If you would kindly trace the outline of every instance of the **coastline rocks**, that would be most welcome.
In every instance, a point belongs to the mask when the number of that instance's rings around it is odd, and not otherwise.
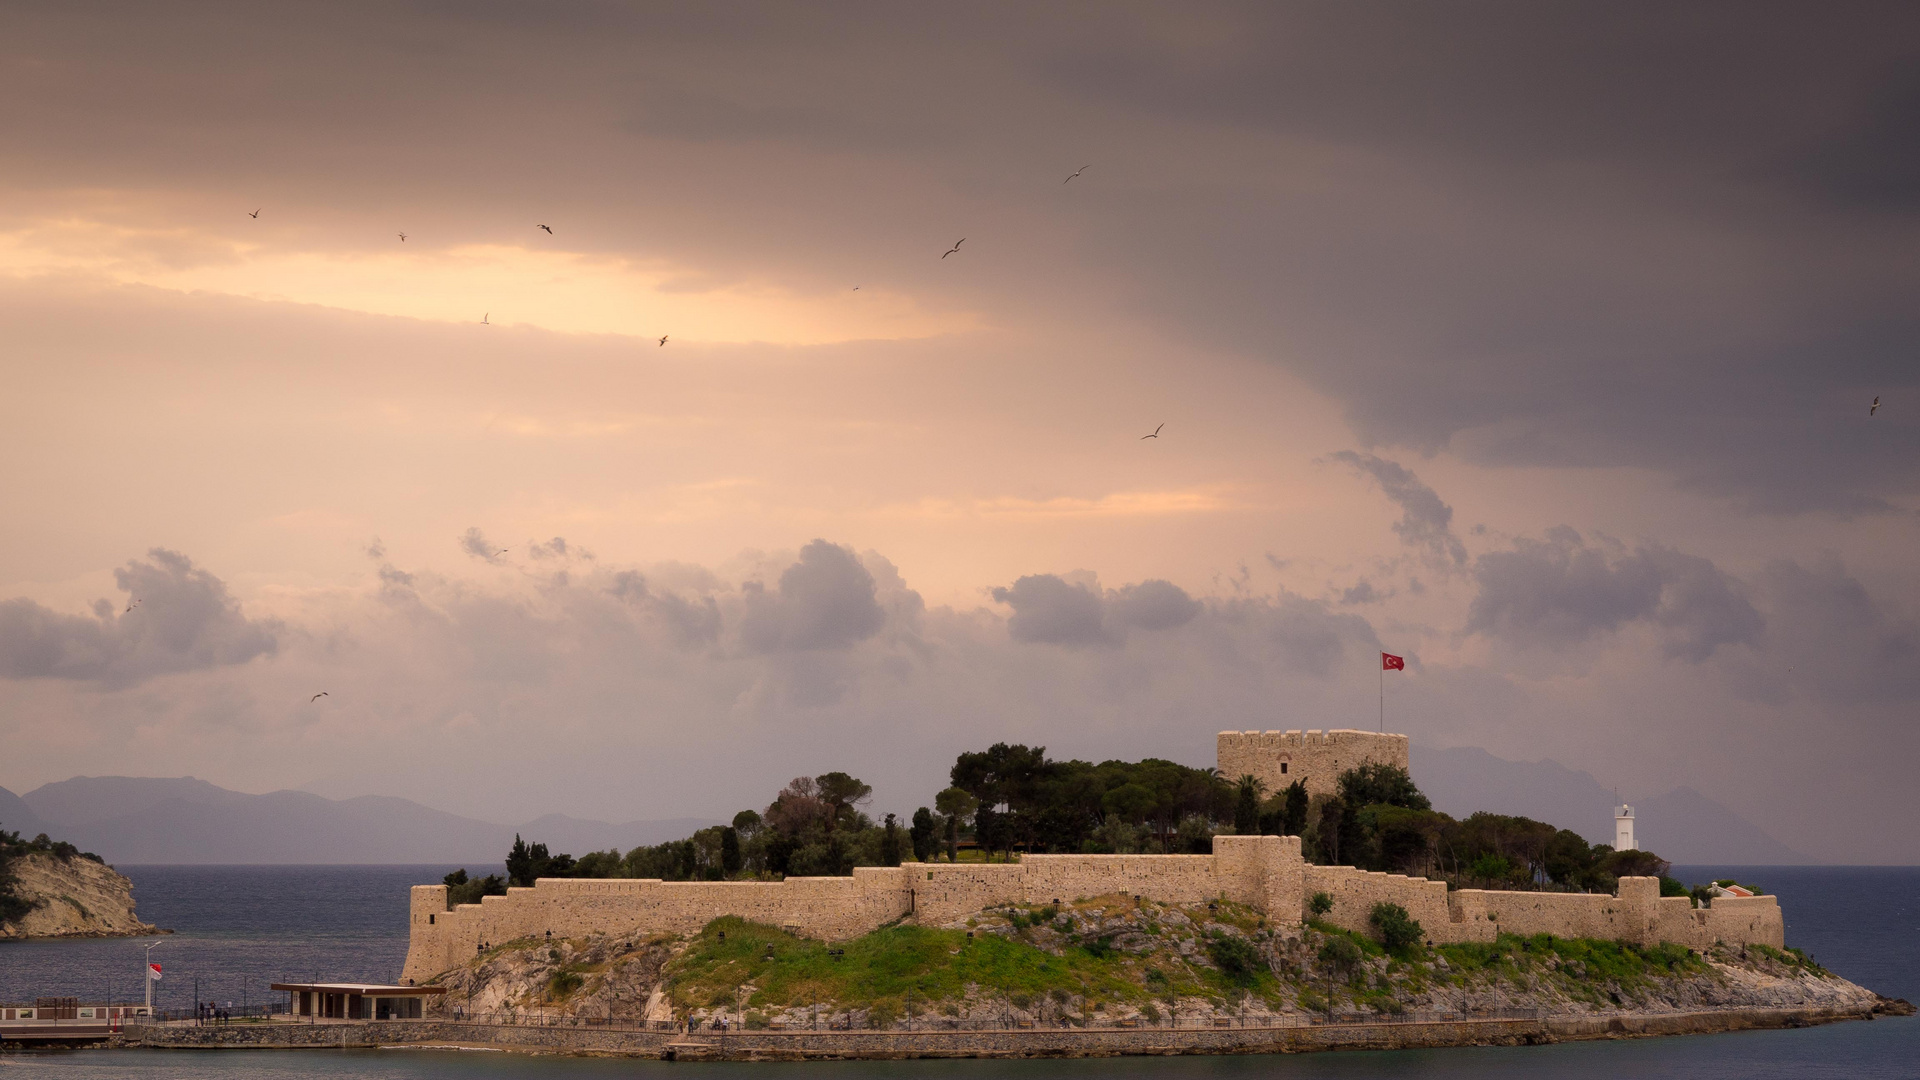
[[[131,880],[108,866],[85,857],[61,858],[52,854],[37,852],[14,858],[7,867],[14,878],[14,894],[35,906],[18,921],[0,924],[0,939],[110,937],[156,933],[155,927],[140,920],[136,914]]]

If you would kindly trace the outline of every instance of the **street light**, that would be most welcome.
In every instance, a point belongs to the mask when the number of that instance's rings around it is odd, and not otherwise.
[[[151,955],[151,949],[167,943],[165,939],[160,939],[144,946],[146,961],[143,970],[143,979],[146,989],[145,997],[148,1020],[152,1021],[152,987],[154,982]]]

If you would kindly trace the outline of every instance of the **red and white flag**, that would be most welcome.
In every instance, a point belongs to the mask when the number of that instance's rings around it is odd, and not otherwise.
[[[1405,661],[1403,657],[1382,652],[1381,656],[1382,670],[1405,670]]]
[[[158,963],[148,963],[148,976],[151,981],[160,981],[162,978],[162,966]]]

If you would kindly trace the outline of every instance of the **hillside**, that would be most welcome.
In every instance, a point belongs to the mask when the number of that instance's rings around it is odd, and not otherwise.
[[[1799,954],[1758,947],[1697,954],[1678,946],[1639,947],[1613,942],[1502,936],[1496,943],[1387,950],[1370,938],[1320,925],[1271,928],[1256,912],[1228,903],[1184,907],[1112,896],[1072,904],[986,910],[943,927],[894,926],[833,946],[734,918],[717,919],[692,938],[593,938],[505,943],[433,980],[450,988],[442,1005],[480,1012],[543,1012],[585,1017],[703,1022],[724,1013],[751,1028],[775,1024],[896,1028],[915,1017],[987,1024],[1016,1021],[1050,1024],[1195,1022],[1228,1015],[1261,1022],[1298,1014],[1478,1014],[1488,1010],[1537,1009],[1556,1015],[1598,1015],[1764,1006],[1812,1006],[1865,1013],[1905,1008],[1829,973]]]
[[[48,851],[41,845],[19,843],[10,833],[0,837],[0,907],[0,940],[28,938],[127,936],[155,932],[152,925],[142,922],[136,915],[131,881],[96,859],[61,846]]]
[[[229,790],[196,778],[78,777],[42,786],[19,798],[0,788],[0,808],[24,809],[20,824],[0,815],[7,828],[51,832],[119,864],[496,864],[517,832],[556,836],[577,850],[658,843],[712,823],[698,818],[616,824],[552,816],[519,826],[486,822],[436,810],[404,798],[371,796],[337,800],[298,790],[251,794]]]

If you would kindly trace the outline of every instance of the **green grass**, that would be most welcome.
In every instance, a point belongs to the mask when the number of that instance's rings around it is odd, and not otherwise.
[[[1024,942],[992,935],[968,938],[965,931],[909,926],[893,926],[836,946],[792,935],[774,928],[730,917],[713,921],[671,965],[671,984],[683,1001],[701,1001],[750,982],[756,989],[748,1004],[759,1006],[800,1006],[812,1001],[873,1002],[904,1000],[910,990],[918,1004],[962,998],[971,984],[1001,992],[1042,996],[1054,991],[1113,1000],[1145,999],[1145,981],[1115,953],[1072,948],[1057,956]]]

